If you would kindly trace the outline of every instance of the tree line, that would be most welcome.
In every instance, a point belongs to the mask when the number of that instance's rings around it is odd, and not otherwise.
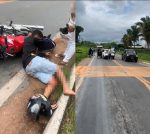
[[[138,42],[140,37],[141,40],[145,40],[147,44],[147,47],[150,48],[150,17],[148,16],[144,17],[142,17],[139,22],[136,23],[128,29],[126,30],[126,34],[124,34],[121,40],[126,48],[128,48],[130,46],[135,46],[137,42],[137,40]]]

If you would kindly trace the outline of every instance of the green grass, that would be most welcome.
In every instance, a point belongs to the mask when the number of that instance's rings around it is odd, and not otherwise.
[[[145,61],[150,62],[150,50],[146,49],[136,49],[136,51],[138,55],[139,60],[141,60]]]
[[[83,59],[88,57],[88,51],[90,47],[97,47],[94,45],[84,44],[84,45],[80,43],[77,43],[76,46],[76,64],[77,64]]]
[[[75,113],[75,97],[71,97],[73,98],[70,98],[69,103],[68,103],[64,118],[63,123],[62,121],[61,127],[59,131],[59,134],[75,134],[76,126],[75,120],[76,122]]]

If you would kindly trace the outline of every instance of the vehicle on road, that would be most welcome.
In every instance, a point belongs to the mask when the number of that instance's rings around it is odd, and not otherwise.
[[[44,28],[43,26],[31,25],[25,25],[17,24],[13,24],[13,20],[12,22],[11,20],[9,25],[0,25],[0,59],[4,59],[8,57],[9,56],[13,56],[20,55],[21,51],[22,52],[24,44],[24,39],[26,35],[27,37],[29,33],[36,29],[41,30],[45,29]]]
[[[115,53],[114,49],[110,49],[110,56],[109,54],[110,57],[108,58],[113,59],[115,58]]]
[[[89,48],[88,52],[88,56],[91,57],[92,57],[94,52],[92,48]]]
[[[98,47],[97,45],[97,58],[102,58],[103,46],[99,45]]]
[[[134,49],[125,49],[123,53],[122,54],[122,60],[126,61],[130,61],[137,62],[138,61],[138,57],[137,54]]]
[[[102,53],[102,58],[105,59],[109,59],[110,55],[109,56],[110,52],[110,49],[104,49]]]

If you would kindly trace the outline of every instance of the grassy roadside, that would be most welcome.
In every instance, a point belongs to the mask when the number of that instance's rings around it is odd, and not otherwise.
[[[75,133],[76,127],[76,122],[75,107],[75,97],[71,97],[67,106],[66,112],[65,113],[64,118],[59,131],[59,134],[75,134],[76,132]],[[76,65],[78,65],[81,60],[88,57],[88,51],[90,47],[96,47],[92,45],[82,45],[78,43],[77,42],[76,49]]]
[[[146,62],[150,62],[150,50],[146,49],[136,49],[137,55],[138,53],[139,60],[146,61]]]
[[[67,107],[65,113],[64,118],[62,123],[58,134],[75,134],[76,127],[76,123],[75,110],[75,97],[70,97]]]
[[[81,43],[77,43],[76,46],[76,64],[77,64],[83,59],[88,57],[88,51],[90,47],[97,47],[95,45],[91,45],[87,44],[82,45]]]
[[[135,50],[137,53],[139,60],[147,62],[150,62],[150,50],[146,49],[135,49]],[[118,51],[117,53],[121,55],[123,51]]]

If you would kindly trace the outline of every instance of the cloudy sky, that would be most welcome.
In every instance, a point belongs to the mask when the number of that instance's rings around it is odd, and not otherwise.
[[[81,35],[81,39],[97,42],[120,41],[121,37],[126,33],[126,29],[130,28],[130,26],[134,24],[138,21],[139,21],[141,17],[150,16],[150,1],[137,1],[139,0],[133,1],[134,0],[126,1],[124,0],[120,1],[116,0],[118,1],[77,1],[77,24],[83,27],[84,31]]]

